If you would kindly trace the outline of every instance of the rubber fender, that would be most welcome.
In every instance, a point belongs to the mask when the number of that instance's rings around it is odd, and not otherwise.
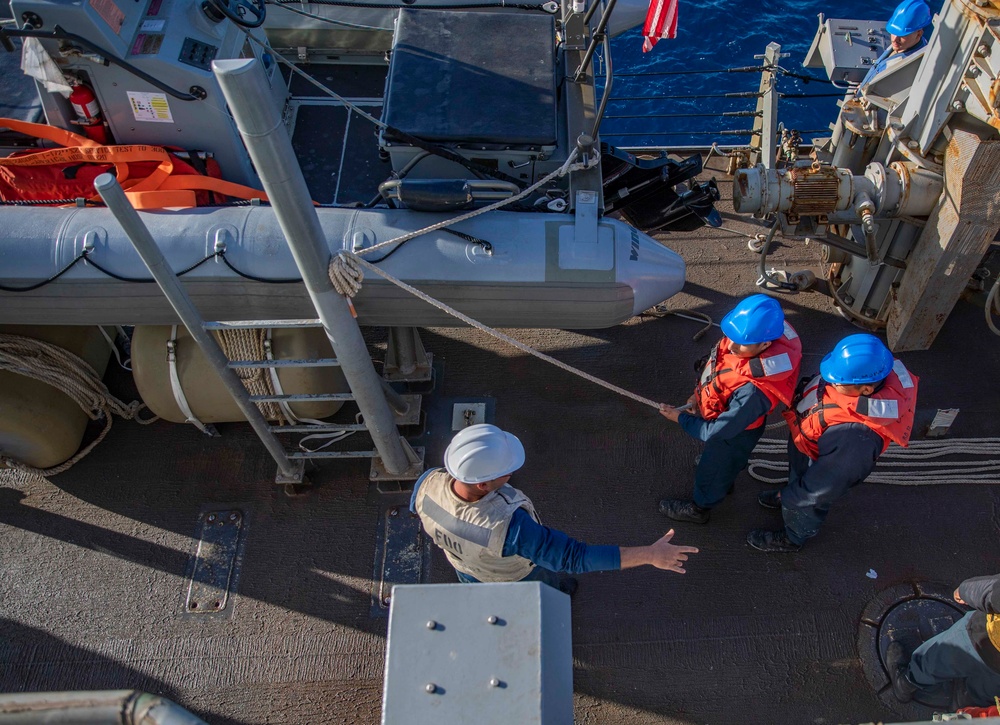
[[[24,464],[38,468],[48,468],[58,465],[76,453],[80,446],[90,418],[71,397],[46,383],[5,370],[0,370],[0,452]],[[0,327],[0,332],[44,341],[59,346],[83,359],[103,378],[111,352],[109,344],[97,326],[28,326],[8,325]],[[107,331],[113,337],[116,331],[112,328]]]
[[[245,417],[186,329],[180,324],[177,329],[177,374],[187,402],[194,415],[204,424],[245,421]],[[172,392],[167,354],[167,344],[172,326],[137,326],[134,331],[131,350],[133,373],[140,396],[152,412],[170,422],[183,423],[187,420]],[[274,328],[271,333],[274,359],[320,359],[333,358],[334,354],[324,330],[320,328]],[[283,394],[348,393],[349,388],[339,366],[325,367],[290,367],[278,369],[278,376]],[[289,403],[291,411],[299,418],[323,419],[335,414],[344,404],[340,401],[322,401],[311,403]],[[269,375],[268,369],[260,369],[261,375]]]

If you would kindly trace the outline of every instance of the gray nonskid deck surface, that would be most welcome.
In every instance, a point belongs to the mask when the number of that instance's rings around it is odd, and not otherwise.
[[[188,426],[119,422],[98,450],[67,473],[46,482],[6,472],[0,482],[0,691],[134,687],[165,694],[213,723],[374,722],[379,719],[386,620],[368,617],[379,503],[368,487],[366,462],[326,463],[314,477],[318,489],[304,498],[289,499],[271,484],[275,467],[246,426],[222,425],[223,438],[209,440]],[[874,694],[863,674],[855,643],[860,612],[877,593],[905,581],[932,581],[954,585],[964,577],[998,571],[999,488],[991,486],[860,486],[834,508],[820,536],[797,556],[764,555],[747,549],[743,537],[751,527],[779,525],[778,517],[754,502],[761,485],[744,475],[707,527],[677,524],[676,542],[701,546],[684,577],[647,568],[584,576],[572,606],[577,723],[832,723],[898,719]],[[435,396],[495,398],[497,423],[522,437],[528,461],[513,481],[532,497],[545,522],[594,543],[647,544],[670,527],[655,508],[659,497],[689,494],[697,444],[651,409],[612,394],[466,329],[434,329],[422,336],[443,371]],[[512,334],[545,352],[653,399],[682,403],[693,385],[693,365],[719,333],[691,342],[699,324],[677,318],[640,317],[614,329],[594,331],[517,330]],[[932,351],[902,356],[921,381],[919,406],[925,419],[934,408],[961,407],[953,432],[958,437],[999,436],[1000,389],[991,384],[1000,363],[1000,340],[987,333],[980,310],[961,302]],[[236,506],[246,513],[245,547],[230,618],[203,620],[183,615],[185,571],[196,543],[199,512]],[[669,305],[708,312],[717,320],[739,297],[754,292],[756,258],[735,234],[710,230],[661,238],[688,260],[688,286]],[[782,298],[790,320],[805,341],[807,371],[815,370],[821,353],[854,328],[835,314],[819,292]],[[774,266],[817,268],[817,248],[783,245],[773,255]],[[450,567],[434,552],[432,581],[451,581]],[[727,214],[726,226],[749,231],[751,224]],[[122,376],[110,375],[117,392],[130,394]],[[439,431],[432,449],[439,452],[448,432]],[[371,345],[380,354],[381,335],[374,333]]]

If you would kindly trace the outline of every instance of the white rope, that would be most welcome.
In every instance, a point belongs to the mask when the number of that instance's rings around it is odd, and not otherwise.
[[[892,444],[880,458],[874,472],[866,479],[867,483],[914,486],[968,483],[981,484],[1000,484],[1000,438],[968,438],[914,441],[906,449]],[[749,461],[748,472],[755,480],[771,484],[787,483],[788,461],[756,458]],[[788,441],[776,439],[762,439],[754,450],[755,455],[785,457]],[[970,460],[934,460],[957,455],[971,456]],[[784,474],[781,478],[764,475],[761,471],[770,471]]]
[[[127,419],[134,419],[144,425],[154,422],[159,418],[140,419],[137,414],[146,406],[138,400],[127,404],[111,394],[96,372],[86,361],[58,346],[44,341],[8,334],[0,334],[0,368],[47,384],[64,393],[80,406],[93,421],[104,417],[105,427],[96,439],[60,465],[45,469],[29,466],[6,456],[0,456],[0,463],[16,469],[42,476],[55,475],[66,470],[84,457],[103,440],[111,429],[113,413]]]
[[[658,410],[660,403],[631,392],[607,382],[540,352],[517,340],[477,321],[389,274],[373,264],[349,252],[341,252],[331,261],[330,276],[335,288],[342,294],[348,294],[347,289],[360,289],[360,284],[352,286],[358,274],[363,275],[362,267],[367,269],[436,308],[524,352],[600,386]]]
[[[988,294],[984,310],[986,322],[990,330],[996,335],[1000,335],[1000,331],[994,323],[992,318],[994,310],[1000,315],[1000,295],[997,294],[1000,289],[1000,275],[993,284]]]
[[[540,352],[509,336],[479,322],[398,279],[359,256],[409,239],[499,208],[523,198],[553,179],[576,169],[590,167],[598,161],[597,155],[586,167],[574,163],[579,152],[576,148],[562,166],[517,195],[464,215],[411,232],[355,253],[346,251],[339,252],[331,261],[328,272],[332,283],[337,292],[348,297],[354,297],[360,290],[365,268],[436,308],[524,352],[600,386],[653,408],[659,411],[659,403],[607,382]]]
[[[354,253],[361,255],[365,255],[380,249],[398,244],[432,231],[468,220],[485,213],[496,210],[525,198],[542,186],[556,178],[564,176],[572,171],[583,170],[594,166],[600,161],[600,154],[595,152],[591,156],[590,162],[586,164],[576,164],[575,161],[579,154],[579,149],[575,148],[566,160],[563,165],[516,195],[502,200],[451,219],[443,221],[415,231],[409,232],[371,247],[358,250]]]

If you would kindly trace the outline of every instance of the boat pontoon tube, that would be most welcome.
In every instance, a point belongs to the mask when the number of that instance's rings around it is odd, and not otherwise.
[[[677,254],[621,221],[601,219],[595,239],[580,241],[573,215],[495,211],[451,226],[459,235],[441,229],[365,256],[384,270],[486,324],[500,327],[604,328],[619,323],[679,292],[684,282],[685,263]],[[39,324],[173,324],[177,317],[156,284],[121,281],[97,269],[88,259],[119,277],[149,279],[149,273],[111,213],[103,208],[37,208],[7,207],[0,214],[0,283],[8,287],[24,287],[52,277],[89,247],[88,256],[54,281],[28,292],[0,292],[0,323]],[[268,283],[299,278],[299,273],[271,208],[248,206],[140,213],[174,270],[182,270],[224,248],[225,259],[213,258],[181,277],[205,320],[292,319],[316,317],[302,283]],[[345,249],[359,250],[446,219],[447,215],[398,210],[321,208],[317,211],[332,253]],[[438,326],[463,324],[370,273],[355,301],[360,325]]]

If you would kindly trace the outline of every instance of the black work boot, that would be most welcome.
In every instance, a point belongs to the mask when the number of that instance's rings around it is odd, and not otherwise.
[[[912,699],[918,688],[907,678],[906,673],[909,659],[901,642],[892,641],[887,648],[885,658],[885,667],[890,680],[893,693],[897,700],[906,703]]]
[[[558,589],[572,598],[578,588],[578,579],[571,577],[566,577],[559,581]]]
[[[777,510],[781,510],[781,494],[780,489],[775,489],[771,490],[766,490],[759,493],[757,498],[759,505],[767,509]]]
[[[789,539],[784,528],[780,530],[772,531],[760,529],[754,530],[748,533],[746,540],[749,545],[755,549],[765,552],[772,553],[791,553],[798,552],[802,547]]]
[[[660,501],[659,506],[659,512],[674,520],[702,524],[708,523],[710,516],[710,509],[700,507],[693,500],[671,499],[665,499]]]

